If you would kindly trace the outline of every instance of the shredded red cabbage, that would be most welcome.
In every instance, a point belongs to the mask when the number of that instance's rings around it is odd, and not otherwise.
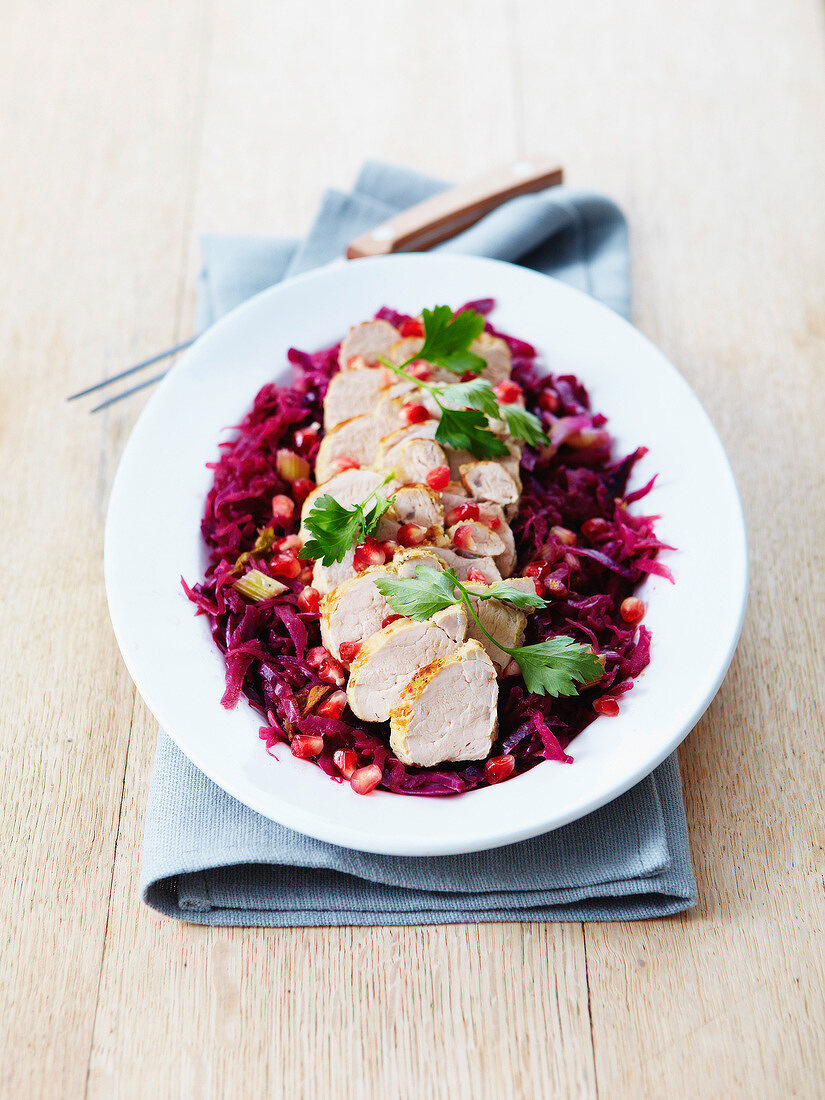
[[[604,416],[591,410],[588,391],[576,377],[540,374],[532,345],[496,330],[487,320],[486,330],[505,339],[513,353],[513,379],[523,387],[527,407],[541,417],[552,442],[549,454],[526,448],[522,462],[523,493],[513,527],[518,555],[516,575],[533,562],[543,562],[539,577],[559,594],[547,608],[529,616],[526,645],[564,633],[591,645],[604,660],[605,673],[598,685],[567,699],[528,695],[519,675],[499,682],[499,736],[491,755],[511,754],[516,762],[513,774],[522,774],[543,760],[572,761],[566,750],[576,735],[598,716],[593,704],[599,699],[614,700],[626,692],[650,660],[650,631],[626,624],[619,613],[620,604],[650,572],[674,579],[656,555],[667,547],[654,535],[655,516],[637,515],[628,508],[651,491],[653,480],[630,494],[626,489],[633,467],[647,451],[642,447],[616,462]],[[330,377],[336,372],[338,345],[313,353],[289,350],[294,377],[290,386],[268,384],[261,389],[233,439],[222,444],[201,526],[209,557],[205,580],[183,590],[210,622],[212,637],[227,661],[224,707],[235,707],[242,694],[267,721],[259,733],[270,753],[280,743],[290,743],[296,733],[322,735],[325,747],[315,761],[330,777],[341,779],[332,757],[337,749],[355,749],[359,768],[374,763],[382,769],[382,788],[401,794],[450,795],[487,785],[483,761],[426,768],[404,766],[390,751],[387,725],[365,725],[347,707],[339,721],[316,713],[314,707],[334,689],[323,683],[305,658],[308,649],[320,644],[319,616],[300,609],[297,599],[306,579],[278,577],[288,590],[262,603],[249,603],[233,587],[237,557],[252,550],[260,531],[273,524],[272,497],[277,494],[292,495],[292,486],[277,473],[276,454],[281,447],[296,450],[313,464],[320,441],[305,432],[297,446],[295,432],[323,422],[322,403]],[[244,565],[271,575],[274,549],[253,555]],[[274,521],[278,538],[298,532],[300,500],[290,521]],[[413,318],[384,307],[376,316],[397,325]],[[486,298],[466,304],[487,317],[495,303]],[[556,527],[575,533],[576,545],[560,540]]]

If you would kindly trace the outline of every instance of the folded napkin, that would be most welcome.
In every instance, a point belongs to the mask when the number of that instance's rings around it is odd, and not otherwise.
[[[624,920],[662,916],[690,908],[697,900],[675,754],[631,791],[587,817],[537,838],[487,852],[427,858],[374,855],[345,849],[300,835],[250,810],[213,783],[160,731],[146,817],[142,887],[144,901],[163,913],[202,924],[283,926],[432,924],[471,921]],[[584,290],[627,317],[630,308],[627,232],[622,214],[611,201],[591,193],[560,187],[511,201],[439,249],[506,259],[554,276]],[[198,324],[201,329],[261,289],[339,257],[351,238],[446,187],[443,183],[403,169],[368,162],[351,193],[327,192],[307,237],[300,241],[211,235],[203,240],[204,264],[199,286]]]

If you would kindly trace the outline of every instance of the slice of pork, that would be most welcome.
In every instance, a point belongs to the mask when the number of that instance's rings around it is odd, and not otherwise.
[[[398,330],[388,322],[383,320],[374,320],[360,323],[351,328],[342,342],[339,352],[339,365],[342,371],[346,370],[351,358],[359,356],[368,364],[376,362],[379,355],[389,357],[388,353],[400,337]]]
[[[357,575],[354,565],[354,548],[350,548],[346,553],[342,561],[324,567],[318,560],[313,564],[313,575],[312,586],[323,595],[331,592],[345,581]]]
[[[512,369],[512,357],[509,347],[503,339],[494,336],[484,331],[470,346],[470,350],[485,359],[487,366],[481,373],[482,377],[488,380],[494,386],[499,382],[509,377]]]
[[[474,555],[494,558],[505,552],[505,544],[499,534],[479,521],[467,520],[453,525],[447,529],[446,533],[451,542],[455,542],[456,532],[460,530],[460,549]]]
[[[444,512],[439,493],[422,484],[404,485],[396,493],[393,503],[393,512],[396,519],[402,524],[412,522],[426,528],[434,526],[443,526]]]
[[[379,577],[391,577],[395,574],[390,566],[374,566],[344,581],[323,597],[320,605],[322,642],[332,655],[340,660],[340,645],[345,642],[362,642],[382,629],[382,621],[393,612],[373,582]]]
[[[468,494],[463,484],[457,481],[451,481],[441,495],[445,516],[454,508],[462,504],[466,503],[471,499]]]
[[[385,468],[394,472],[395,479],[405,484],[424,483],[427,475],[435,468],[446,464],[446,455],[444,449],[437,443],[427,438],[414,438],[406,441],[393,450]]]
[[[430,766],[449,761],[482,759],[489,755],[496,732],[498,687],[495,668],[481,645],[475,641],[468,641],[448,655],[434,661],[417,672],[402,690],[399,704],[390,712],[390,744],[397,758],[406,765]]]
[[[481,501],[488,501],[505,506],[519,502],[520,486],[514,479],[511,473],[504,465],[506,459],[502,462],[492,460],[472,461],[460,467],[461,479],[467,490],[474,499]]]
[[[324,425],[327,432],[343,421],[371,413],[388,388],[388,380],[385,370],[376,368],[364,368],[360,369],[340,371],[331,378],[324,401]]]
[[[396,427],[399,421],[397,417],[387,416],[362,415],[340,423],[326,433],[321,442],[316,460],[315,471],[316,484],[320,485],[328,480],[339,471],[338,460],[345,457],[353,459],[363,467],[369,467],[374,463],[381,440]]]
[[[506,547],[502,553],[494,557],[495,563],[504,579],[510,577],[516,564],[517,555],[513,533],[509,523],[503,519],[501,525],[495,530]]]
[[[302,525],[299,535],[305,542],[310,536],[303,526],[303,522],[319,498],[325,495],[329,495],[344,507],[350,508],[367,498],[382,483],[383,475],[371,469],[358,469],[352,468],[331,477],[327,482],[313,490],[307,497],[302,507]],[[394,486],[389,482],[386,488],[387,495],[391,494]]]
[[[423,345],[424,341],[422,337],[407,337],[398,340],[391,346],[386,356],[391,362],[398,366],[407,361],[417,354]]]
[[[390,385],[378,395],[377,401],[372,411],[373,415],[389,417],[394,417],[397,422],[390,432],[401,424],[401,409],[403,404],[414,399],[412,395],[417,388],[414,384],[403,379],[400,379]]]
[[[405,549],[396,553],[392,560],[392,567],[397,576],[406,579],[416,578],[418,565],[425,565],[442,571],[444,564],[437,554],[436,549],[425,545],[421,546]]]
[[[399,428],[389,433],[382,439],[375,465],[384,466],[389,465],[393,453],[403,444],[413,439],[423,438],[429,440],[433,440],[438,426],[438,420],[432,419],[420,423]]]
[[[486,586],[472,584],[467,586],[470,593],[470,600],[477,615],[488,632],[504,645],[510,648],[518,647],[523,643],[526,625],[526,614],[510,604],[496,599],[480,599],[472,593],[484,591]],[[496,667],[497,672],[501,674],[510,662],[511,656],[491,641],[470,616],[468,624],[468,637],[473,638],[481,644]],[[530,578],[521,578],[530,582],[533,592],[535,588]],[[523,591],[521,585],[512,585]]]
[[[452,569],[458,579],[463,582],[467,580],[469,570],[474,569],[483,575],[488,584],[492,584],[502,579],[501,574],[491,557],[460,556],[452,547],[432,546],[432,553],[438,556],[447,568]]]
[[[466,637],[468,616],[465,607],[457,605],[438,612],[429,620],[423,622],[408,618],[397,620],[367,639],[351,665],[347,693],[350,707],[356,715],[366,721],[381,722],[389,719],[391,710],[400,703],[402,690],[419,669],[450,653],[463,643]]]

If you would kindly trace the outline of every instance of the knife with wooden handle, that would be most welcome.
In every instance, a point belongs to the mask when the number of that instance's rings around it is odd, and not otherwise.
[[[399,213],[351,242],[346,251],[346,256],[351,259],[399,252],[424,251],[470,227],[495,208],[512,198],[536,192],[562,183],[563,169],[555,162],[532,160],[517,162],[506,168],[497,170],[471,182],[456,186]]]

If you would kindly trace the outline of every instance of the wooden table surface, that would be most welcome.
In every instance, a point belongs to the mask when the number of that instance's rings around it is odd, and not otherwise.
[[[628,1097],[812,1097],[825,1095],[823,704],[825,325],[825,24],[819,0],[676,0],[672,3],[552,0],[402,0],[394,4],[95,0],[4,0],[0,61],[0,349],[0,511],[8,545],[2,637],[0,1065],[1,1097]],[[680,751],[700,905],[684,917],[638,924],[514,924],[331,930],[206,929],[159,918],[137,899],[143,819],[156,729],[122,665],[108,621],[101,571],[102,528],[114,470],[144,397],[92,418],[64,395],[190,333],[201,231],[301,234],[325,185],[348,186],[367,155],[460,180],[534,150],[558,155],[572,183],[611,193],[627,211],[632,235],[636,323],[680,368],[708,410],[729,453],[744,500],[752,546],[752,593],[741,645],[721,692]]]

